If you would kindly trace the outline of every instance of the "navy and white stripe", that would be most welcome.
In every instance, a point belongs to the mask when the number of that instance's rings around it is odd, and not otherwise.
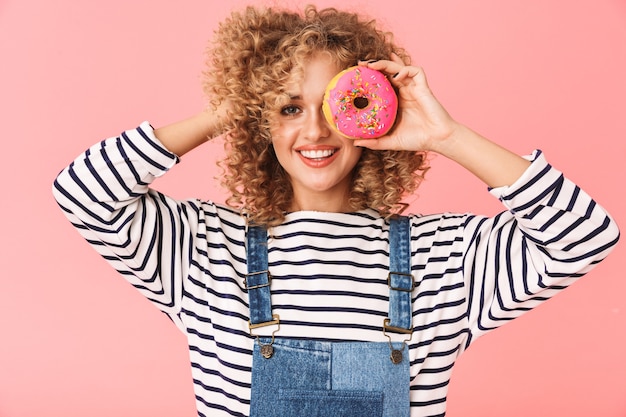
[[[242,282],[245,274],[245,220],[235,211],[209,202],[174,200],[149,188],[151,182],[179,161],[159,143],[148,123],[95,145],[64,170],[54,183],[54,195],[71,222],[96,250],[132,284],[175,322],[188,339],[199,416],[247,416],[250,396],[252,338],[248,329],[248,299]],[[478,337],[540,304],[589,270],[608,254],[620,235],[614,222],[589,196],[547,163],[541,152],[534,153],[532,165],[515,185],[489,191],[502,201],[507,210],[492,218],[463,214],[411,216],[412,269],[419,284],[413,295],[413,336],[409,343],[411,364],[411,403],[413,416],[443,416],[449,379],[455,359]],[[386,341],[381,329],[388,310],[388,224],[372,210],[351,213],[296,212],[288,215],[284,223],[271,229],[268,254],[274,312],[281,316],[281,328],[277,336],[329,340]]]

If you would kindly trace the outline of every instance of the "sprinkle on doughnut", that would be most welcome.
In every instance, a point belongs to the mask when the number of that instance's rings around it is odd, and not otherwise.
[[[396,116],[398,103],[396,94],[391,84],[383,73],[366,67],[352,67],[341,72],[331,80],[326,90],[323,106],[323,110],[325,117],[334,129],[343,135],[353,139],[362,138],[377,138],[387,133],[393,125]]]

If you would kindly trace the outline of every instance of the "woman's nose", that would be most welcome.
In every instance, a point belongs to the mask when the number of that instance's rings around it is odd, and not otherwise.
[[[328,137],[330,134],[330,127],[320,107],[319,111],[310,113],[307,119],[305,129],[305,138],[312,141],[316,141],[322,138]]]

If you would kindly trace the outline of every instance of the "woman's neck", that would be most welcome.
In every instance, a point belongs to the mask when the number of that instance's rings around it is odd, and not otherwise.
[[[302,211],[338,212],[337,213],[349,212],[354,210],[349,203],[349,198],[346,196],[341,197],[324,195],[307,195],[307,198],[299,198],[295,195],[290,208],[290,212]]]

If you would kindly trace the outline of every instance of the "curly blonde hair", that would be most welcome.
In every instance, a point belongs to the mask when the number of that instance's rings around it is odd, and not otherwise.
[[[409,65],[410,59],[407,53],[392,42],[391,35],[376,28],[375,21],[365,19],[356,14],[339,11],[333,8],[318,10],[313,6],[307,6],[303,13],[266,8],[249,7],[240,12],[235,12],[218,26],[213,43],[208,48],[207,69],[204,74],[204,89],[214,106],[227,102],[229,110],[223,128],[226,133],[226,158],[219,163],[223,170],[222,183],[230,192],[227,204],[243,211],[253,223],[271,226],[281,223],[292,202],[293,194],[288,175],[279,163],[271,145],[270,120],[288,99],[285,87],[290,76],[302,77],[306,60],[318,52],[328,52],[341,68],[357,65],[359,60],[389,59],[393,52]],[[374,151],[365,148],[353,172],[349,202],[354,211],[373,207],[384,217],[400,212],[406,205],[400,201],[417,188],[428,168],[424,152],[402,151]]]

